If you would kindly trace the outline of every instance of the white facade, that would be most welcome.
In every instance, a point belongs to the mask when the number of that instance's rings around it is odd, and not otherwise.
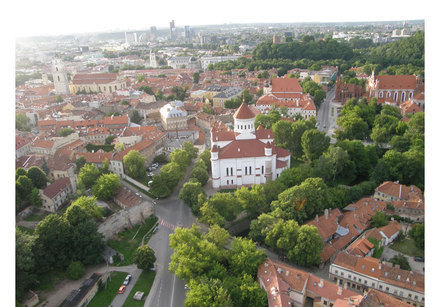
[[[250,115],[250,109],[243,103],[234,115],[234,133],[223,131],[216,131],[212,130],[211,139],[212,147],[211,152],[212,178],[213,188],[237,188],[243,185],[263,184],[270,180],[275,180],[281,173],[285,169],[290,168],[290,152],[273,146],[273,135],[272,130],[260,128],[256,131],[254,125],[255,114]],[[226,133],[231,137],[224,139],[220,134]],[[245,112],[247,116],[242,116],[244,108]]]
[[[167,130],[186,129],[188,126],[187,122],[188,116],[187,112],[183,108],[184,102],[176,100],[169,103],[164,106],[160,109],[160,115],[162,124],[164,129]]]

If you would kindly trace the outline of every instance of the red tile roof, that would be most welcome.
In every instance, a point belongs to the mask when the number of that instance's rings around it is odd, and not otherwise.
[[[63,177],[65,178],[61,178],[55,181],[50,185],[43,190],[44,195],[52,199],[54,197],[63,190],[68,187],[71,183],[69,178],[67,177]]]
[[[95,74],[75,74],[73,77],[72,82],[74,85],[79,84],[77,85],[84,84],[94,84],[92,83],[100,84],[104,84],[113,82],[117,80],[118,73],[97,73]]]
[[[361,306],[371,306],[392,307],[398,306],[403,307],[408,307],[413,306],[390,295],[374,289],[370,289],[366,295],[362,298],[362,302]],[[339,305],[337,306],[335,303],[334,307],[338,307]]]
[[[378,89],[415,89],[416,87],[416,76],[412,75],[383,75],[381,76],[376,76],[375,80],[379,80]]]
[[[265,156],[265,143],[255,139],[248,140],[235,140],[230,143],[219,150],[219,158],[222,159],[240,158],[249,157],[258,157]]]
[[[297,92],[302,93],[302,89],[297,79],[295,78],[273,78],[272,81],[272,92]]]
[[[389,224],[378,229],[380,231],[383,233],[389,238],[398,232],[402,229],[402,226],[396,221],[391,221]]]
[[[388,181],[386,181],[376,188],[376,191],[378,191],[387,195],[389,195],[402,200],[406,200],[413,199],[411,200],[419,199],[423,199],[423,195],[420,189],[420,188],[417,187],[413,185],[408,187],[408,186],[399,183]]]

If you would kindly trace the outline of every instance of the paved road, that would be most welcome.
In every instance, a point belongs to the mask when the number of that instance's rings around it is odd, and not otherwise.
[[[188,169],[184,180],[174,190],[173,194],[166,199],[158,200],[155,209],[155,213],[160,219],[157,233],[153,235],[148,244],[155,252],[156,260],[156,276],[153,284],[144,306],[149,307],[178,307],[183,306],[186,296],[184,286],[184,282],[180,280],[175,275],[168,271],[168,266],[172,252],[169,246],[169,235],[173,233],[175,228],[179,226],[186,227],[191,227],[196,221],[195,217],[190,210],[182,201],[178,199],[178,193],[183,183],[187,181],[193,164]]]
[[[142,270],[136,268],[138,267],[134,266],[134,268],[130,270],[126,270],[128,274],[132,275],[132,279],[130,283],[126,288],[125,292],[122,294],[117,294],[111,304],[111,306],[116,307],[121,307],[124,303],[125,301],[128,297],[130,293],[137,281],[139,277],[142,272]]]
[[[333,103],[335,95],[335,87],[333,87],[328,92],[324,101],[321,105],[319,109],[317,114],[318,130],[323,131],[329,136],[332,137],[334,131],[337,127],[336,123],[337,115],[337,105]],[[336,140],[332,139],[333,143]]]

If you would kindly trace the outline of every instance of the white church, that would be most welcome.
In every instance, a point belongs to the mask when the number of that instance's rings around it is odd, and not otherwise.
[[[270,180],[274,180],[280,175],[282,171],[290,167],[290,153],[288,150],[274,146],[274,139],[272,129],[264,129],[261,125],[255,130],[254,123],[257,111],[253,111],[246,103],[243,103],[234,114],[234,130],[220,129],[213,126],[211,129],[211,145],[212,184],[214,189],[227,188],[238,188],[244,185],[249,186],[255,184],[263,184]]]

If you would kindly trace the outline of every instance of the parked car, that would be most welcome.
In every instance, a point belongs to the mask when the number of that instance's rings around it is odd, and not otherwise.
[[[132,278],[132,277],[131,275],[127,275],[123,283],[124,286],[127,286],[130,282]]]
[[[158,226],[156,226],[153,230],[153,234],[157,232],[158,230]]]
[[[414,261],[420,262],[424,262],[424,258],[417,256],[415,256],[414,259]]]
[[[118,291],[119,294],[123,294],[125,292],[126,288],[127,287],[123,285],[123,286],[120,287]]]

